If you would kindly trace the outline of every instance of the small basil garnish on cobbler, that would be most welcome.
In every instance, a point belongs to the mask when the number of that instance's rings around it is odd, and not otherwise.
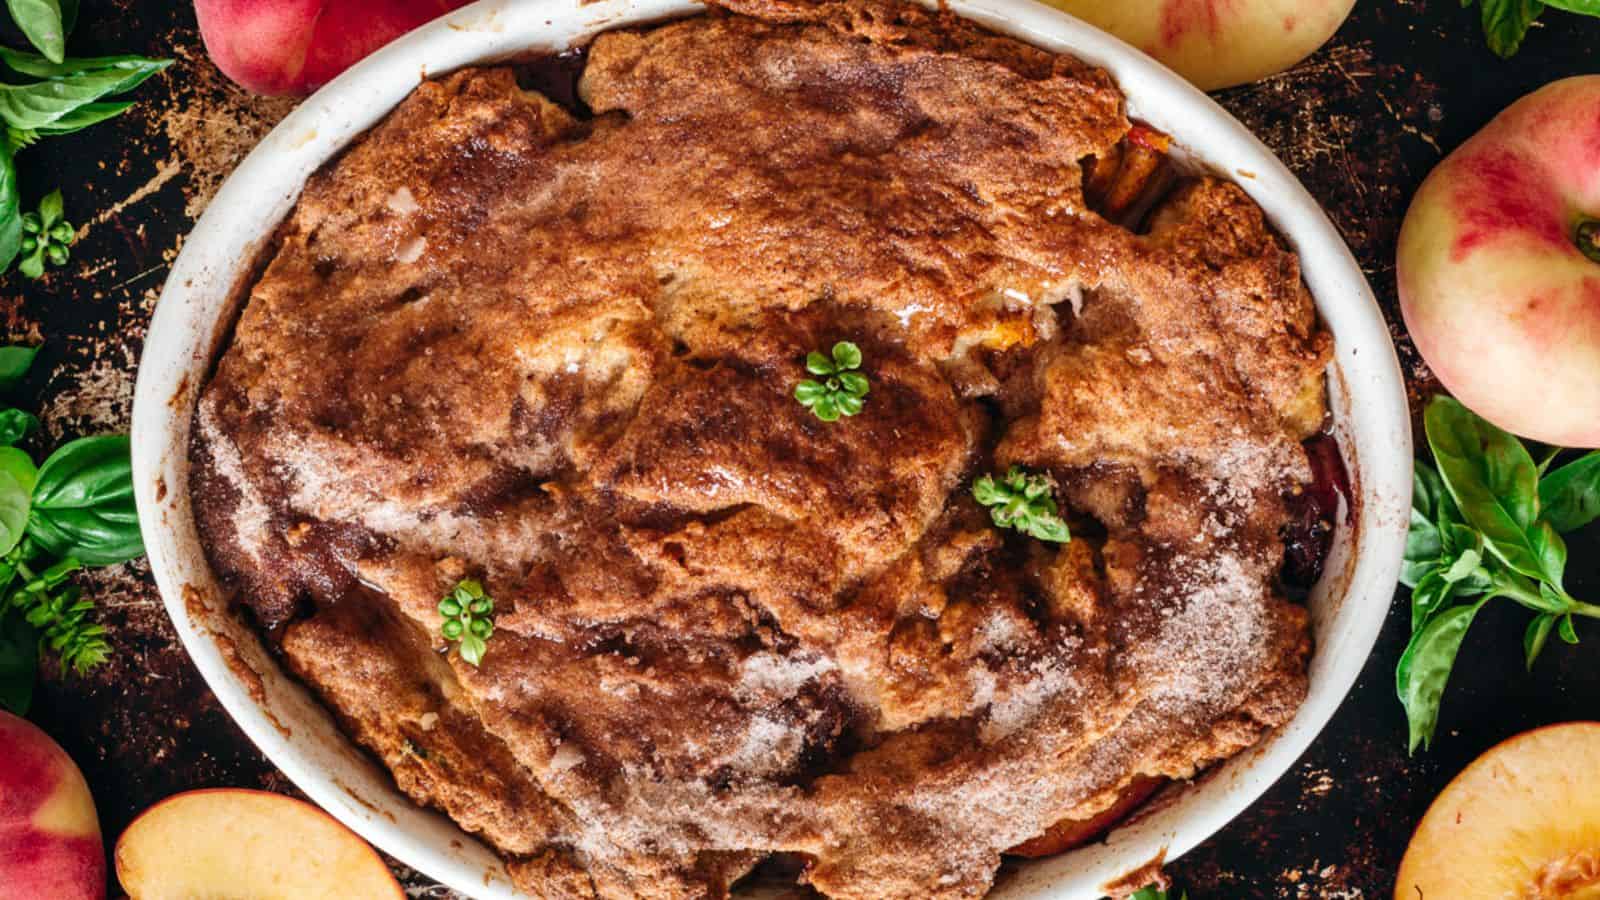
[[[811,411],[819,419],[826,422],[836,421],[842,416],[854,416],[861,412],[870,387],[868,379],[857,371],[862,363],[862,354],[856,343],[841,341],[832,346],[831,357],[815,351],[806,356],[806,367],[809,372],[825,379],[821,381],[807,379],[799,382],[794,393],[796,400]]]
[[[441,626],[441,632],[447,641],[458,642],[458,651],[463,660],[475,666],[480,665],[488,639],[494,632],[492,599],[486,595],[480,582],[469,578],[457,583],[450,593],[439,602],[438,610],[444,621]]]
[[[991,475],[983,475],[975,481],[972,490],[975,499],[990,510],[992,520],[999,527],[1013,529],[1044,541],[1063,543],[1070,541],[1068,525],[1058,514],[1058,507],[1053,495],[1054,484],[1046,474],[1028,472],[1020,466],[1012,465],[1003,478],[998,479]]]

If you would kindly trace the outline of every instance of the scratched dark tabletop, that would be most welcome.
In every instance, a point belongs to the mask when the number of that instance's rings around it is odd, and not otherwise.
[[[178,64],[140,90],[138,108],[110,124],[26,150],[18,160],[26,204],[59,185],[80,238],[69,266],[33,283],[14,275],[0,281],[0,310],[10,339],[46,342],[33,375],[13,401],[42,411],[50,437],[127,429],[140,345],[167,269],[212,193],[241,157],[293,105],[291,101],[247,97],[222,78],[206,60],[188,0],[85,0],[72,48],[79,56],[130,51],[177,58]],[[1553,642],[1531,676],[1523,672],[1520,637],[1528,614],[1511,605],[1487,608],[1468,637],[1447,694],[1433,751],[1408,758],[1403,715],[1394,696],[1392,671],[1407,639],[1408,617],[1401,593],[1356,687],[1308,754],[1248,812],[1167,870],[1192,898],[1375,898],[1388,896],[1410,831],[1433,797],[1470,759],[1508,735],[1542,724],[1600,715],[1600,630],[1590,627],[1580,648]],[[1485,49],[1474,16],[1455,0],[1360,0],[1356,14],[1326,48],[1292,71],[1218,98],[1278,153],[1322,202],[1360,260],[1385,310],[1415,402],[1431,392],[1431,379],[1400,325],[1393,280],[1395,238],[1408,198],[1432,165],[1517,97],[1553,79],[1600,69],[1600,21],[1549,12],[1514,61],[1499,61]],[[147,569],[137,562],[87,580],[115,652],[111,663],[81,681],[45,671],[32,715],[82,766],[95,795],[108,845],[141,809],[176,791],[227,785],[295,791],[233,725],[193,668],[166,618]],[[1600,597],[1600,537],[1593,528],[1573,541],[1568,586],[1581,599]],[[411,897],[450,897],[454,894],[397,865]]]

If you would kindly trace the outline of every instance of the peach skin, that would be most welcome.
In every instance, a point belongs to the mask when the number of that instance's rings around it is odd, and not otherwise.
[[[77,766],[55,742],[31,723],[5,712],[0,712],[0,801],[0,900],[99,900],[105,896],[106,878],[105,856],[97,814],[87,785]]]
[[[1205,91],[1252,82],[1292,67],[1323,45],[1348,17],[1356,0],[1119,0],[1044,0],[1050,4],[1103,29],[1146,52]]]
[[[1555,82],[1516,102],[1450,155],[1429,175],[1411,203],[1398,240],[1397,273],[1402,312],[1415,344],[1445,387],[1468,407],[1500,427],[1527,438],[1568,447],[1600,447],[1600,76],[1582,76]]]
[[[407,32],[464,4],[470,0],[196,0],[194,9],[210,59],[231,79],[255,93],[298,95],[308,94],[369,54]]]

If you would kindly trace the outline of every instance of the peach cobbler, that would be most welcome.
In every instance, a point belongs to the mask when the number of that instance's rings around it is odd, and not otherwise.
[[[709,15],[597,36],[582,54],[547,64],[468,69],[425,84],[309,182],[256,280],[199,406],[191,492],[215,570],[284,661],[418,802],[440,809],[503,854],[523,891],[546,898],[718,898],[751,874],[797,879],[826,898],[973,898],[989,890],[1004,855],[1054,853],[1107,823],[1168,779],[1187,779],[1287,721],[1304,696],[1310,641],[1306,611],[1291,596],[1313,579],[1327,518],[1324,372],[1332,352],[1292,254],[1237,185],[1175,170],[1163,135],[1129,121],[1117,85],[1100,69],[990,33],[949,13],[879,0],[721,0]]]

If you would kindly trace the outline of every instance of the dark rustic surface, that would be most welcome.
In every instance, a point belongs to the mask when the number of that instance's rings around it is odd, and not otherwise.
[[[51,436],[126,429],[140,343],[165,273],[204,204],[245,151],[292,106],[286,101],[247,98],[206,63],[187,0],[84,0],[76,53],[137,52],[176,57],[179,64],[141,89],[136,111],[87,133],[35,146],[19,159],[26,202],[59,185],[80,236],[71,265],[34,284],[12,276],[0,282],[0,307],[11,339],[46,340],[40,363],[15,402],[41,408]],[[1399,601],[1357,686],[1305,759],[1244,816],[1168,870],[1193,898],[1374,898],[1386,896],[1411,829],[1432,798],[1467,761],[1497,741],[1530,726],[1596,715],[1600,670],[1591,653],[1600,633],[1589,627],[1582,648],[1553,643],[1533,675],[1522,672],[1520,638],[1527,614],[1511,606],[1487,609],[1463,648],[1432,753],[1407,758],[1403,715],[1393,695],[1392,671],[1407,637],[1408,617]],[[1416,399],[1428,391],[1428,377],[1399,325],[1393,286],[1393,250],[1398,225],[1411,192],[1437,160],[1515,98],[1557,77],[1594,71],[1600,55],[1600,22],[1549,12],[1515,61],[1498,61],[1485,50],[1473,17],[1454,0],[1362,0],[1354,17],[1326,49],[1290,73],[1220,95],[1223,102],[1282,156],[1326,207],[1357,253],[1388,315]],[[64,680],[46,671],[33,717],[77,758],[94,790],[108,841],[141,809],[174,791],[218,785],[294,789],[242,736],[207,690],[172,633],[146,569],[137,564],[100,574],[87,585],[112,633],[113,662],[85,680]],[[1568,587],[1580,598],[1600,597],[1600,540],[1592,531],[1573,543]],[[412,897],[452,896],[406,870],[402,873]]]

